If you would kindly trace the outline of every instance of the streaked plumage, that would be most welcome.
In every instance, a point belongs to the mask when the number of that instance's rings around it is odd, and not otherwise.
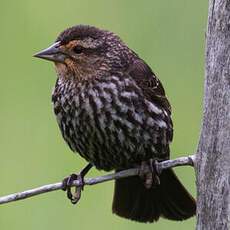
[[[56,41],[59,56],[54,56],[45,59],[59,59],[55,63],[58,78],[52,96],[55,114],[63,137],[73,151],[78,153],[89,162],[96,166],[96,168],[106,170],[120,170],[132,167],[150,159],[165,160],[169,158],[169,145],[173,137],[173,127],[171,117],[171,108],[161,83],[149,66],[121,41],[117,35],[107,31],[88,26],[76,26],[66,30],[59,35]],[[116,181],[113,211],[119,215],[127,218],[143,222],[151,222],[158,219],[160,215],[170,219],[183,220],[195,214],[195,202],[178,180],[171,170],[167,170],[160,175],[161,185],[147,189],[139,177],[126,178]]]

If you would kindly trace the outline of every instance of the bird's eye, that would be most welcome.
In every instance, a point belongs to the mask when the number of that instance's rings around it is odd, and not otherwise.
[[[73,47],[75,48],[73,49],[76,54],[78,54],[82,53],[83,49],[83,47],[79,46],[75,46],[77,47]]]

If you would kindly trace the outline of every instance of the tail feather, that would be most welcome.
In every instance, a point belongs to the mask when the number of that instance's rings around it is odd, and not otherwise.
[[[160,176],[160,185],[147,189],[145,187],[142,180],[137,176],[126,178],[120,179],[115,182],[115,189],[113,203],[113,212],[122,217],[133,220],[141,222],[153,222],[158,220],[160,216],[168,219],[175,220],[183,220],[191,217],[195,215],[196,209],[196,203],[192,196],[191,196],[180,182],[176,176],[171,169],[167,170],[164,170]]]

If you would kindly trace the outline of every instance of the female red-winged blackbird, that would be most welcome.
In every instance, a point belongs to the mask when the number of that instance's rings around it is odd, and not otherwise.
[[[52,97],[55,114],[64,139],[73,151],[78,153],[90,163],[81,173],[81,179],[93,165],[98,169],[118,171],[139,165],[152,159],[161,161],[169,158],[169,144],[172,140],[173,134],[173,127],[171,119],[171,108],[164,91],[162,84],[147,64],[122,42],[118,36],[108,31],[89,26],[78,25],[67,29],[59,35],[55,43],[50,47],[34,56],[53,61],[57,72],[58,77]],[[174,220],[183,220],[195,215],[196,205],[194,200],[179,181],[171,169],[162,172],[159,176],[155,175],[135,176],[115,181],[115,190],[113,204],[113,212],[125,218],[142,222],[152,222],[158,220],[160,216]],[[79,198],[73,198],[70,189],[72,181],[76,175],[72,175],[64,181],[68,196],[75,203]]]

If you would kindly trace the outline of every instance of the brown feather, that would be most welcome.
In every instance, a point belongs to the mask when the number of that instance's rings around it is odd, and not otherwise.
[[[161,217],[172,220],[183,220],[192,217],[196,212],[196,202],[180,182],[175,175],[172,170],[164,170],[160,176],[160,185],[148,189],[144,186],[143,182],[138,176],[120,179],[115,182],[115,189],[113,203],[113,212],[118,215],[122,217],[141,222],[152,222],[156,221]]]

